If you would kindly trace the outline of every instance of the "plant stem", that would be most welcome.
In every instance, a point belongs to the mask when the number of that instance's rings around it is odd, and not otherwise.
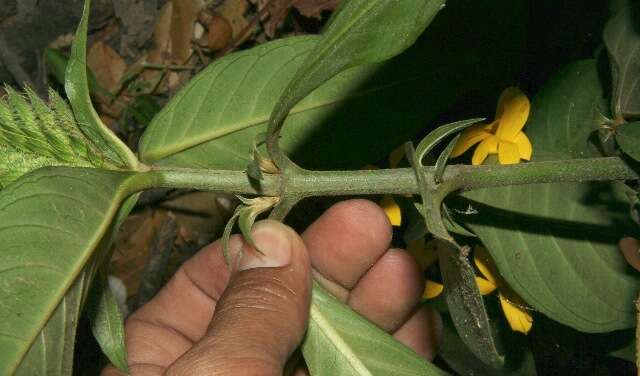
[[[447,166],[443,177],[446,187],[446,193],[460,190],[467,191],[482,188],[539,183],[620,180],[638,179],[639,175],[618,157],[599,158],[525,163],[514,165],[484,165],[480,166],[458,165]],[[343,171],[310,171],[304,170],[288,178],[287,192],[300,198],[318,196],[385,194],[418,194],[417,182],[413,170],[408,168],[392,169]],[[246,173],[239,171],[179,169],[161,169],[157,168],[142,174],[150,178],[149,183],[155,187],[186,188],[241,194],[273,196],[278,194],[281,182],[279,176],[265,174],[259,186],[251,183]],[[432,175],[436,172],[434,167],[425,167],[426,175]]]

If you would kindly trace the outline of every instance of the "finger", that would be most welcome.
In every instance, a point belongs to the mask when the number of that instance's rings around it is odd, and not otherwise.
[[[230,272],[222,254],[220,241],[218,241],[200,251],[185,263],[161,291],[148,303],[132,314],[127,320],[126,327],[128,355],[128,361],[131,368],[142,374],[162,374],[164,370],[204,335],[211,320],[216,304],[228,282]],[[230,250],[232,255],[236,255],[244,244],[239,236],[235,236],[230,239]]]
[[[392,249],[386,253],[377,262],[360,280],[351,292],[347,301],[348,305],[387,332],[392,332],[398,329],[410,316],[420,300],[424,287],[424,280],[421,272],[412,256],[405,251],[396,249]]]
[[[206,335],[191,349],[176,361],[166,372],[170,375],[220,375],[224,374],[263,375],[276,375],[281,374],[286,361],[300,343],[306,329],[311,293],[311,268],[306,248],[301,238],[289,227],[274,221],[262,221],[257,224],[252,232],[257,248],[265,254],[261,256],[246,246],[237,271],[232,276],[218,304]]]
[[[377,205],[370,201],[358,199],[341,202],[331,207],[306,230],[302,236],[308,249],[312,264],[317,271],[326,279],[349,291],[362,276],[387,250],[392,236],[391,226],[383,210]],[[334,289],[328,286],[331,291],[335,293]]]
[[[409,347],[419,355],[431,362],[435,357],[442,339],[442,320],[440,314],[430,307],[422,306],[395,332],[393,336],[402,343]]]

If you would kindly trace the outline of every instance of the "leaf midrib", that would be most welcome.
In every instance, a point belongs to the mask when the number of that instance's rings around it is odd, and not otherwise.
[[[73,273],[69,274],[61,287],[55,297],[51,300],[52,304],[46,308],[46,315],[42,315],[43,319],[37,323],[38,331],[33,333],[28,340],[27,345],[20,349],[19,357],[14,358],[17,362],[11,365],[12,372],[16,371],[21,364],[30,349],[54,313],[59,304],[63,301],[64,297],[91,257],[93,253],[86,250],[89,249],[95,249],[110,226],[111,222],[110,218],[113,219],[118,210],[120,205],[123,200],[129,193],[128,184],[132,180],[132,176],[123,179],[116,191],[109,209],[104,214],[105,219],[100,225],[94,234],[87,247],[84,248],[83,257],[79,258],[75,265],[72,267]]]
[[[346,360],[357,373],[359,375],[367,375],[372,376],[372,374],[357,356],[351,347],[346,343],[338,332],[331,325],[329,321],[322,313],[316,304],[312,302],[310,309],[310,319],[318,325],[318,327],[337,349],[339,354]]]
[[[224,128],[215,129],[215,131],[203,133],[201,137],[195,138],[182,143],[175,143],[171,147],[159,148],[154,151],[147,151],[144,156],[144,160],[148,162],[158,161],[165,158],[205,143],[210,142],[228,135],[237,132],[253,127],[267,124],[270,118],[270,112],[262,116],[255,117],[251,119],[233,124]],[[346,102],[370,95],[387,89],[420,79],[423,75],[418,73],[414,77],[380,85],[354,94],[349,94],[330,100],[319,101],[310,103],[304,106],[296,106],[291,110],[290,115],[294,115],[317,110],[326,107]]]

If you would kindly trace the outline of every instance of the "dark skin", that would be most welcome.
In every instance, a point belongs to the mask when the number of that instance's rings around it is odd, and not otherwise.
[[[237,261],[231,272],[224,261],[220,240],[207,246],[186,263],[156,297],[129,317],[126,326],[129,366],[132,375],[280,375],[287,361],[302,341],[308,319],[312,276],[355,310],[429,360],[434,357],[441,327],[439,316],[433,311],[418,305],[425,283],[414,260],[408,253],[389,248],[392,230],[384,212],[374,203],[364,200],[350,200],[334,205],[310,226],[301,236],[285,225],[270,220],[258,222],[253,229],[254,241],[267,256],[260,256],[237,236],[232,237],[230,244],[231,253]],[[104,376],[122,375],[111,367],[102,371]],[[296,373],[301,375],[306,372],[300,368]],[[243,247],[242,257],[237,256]]]

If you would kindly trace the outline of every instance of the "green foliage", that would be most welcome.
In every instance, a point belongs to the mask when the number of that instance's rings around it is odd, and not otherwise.
[[[620,7],[606,25],[603,36],[610,58],[610,62],[613,84],[612,103],[611,107],[613,115],[619,118],[636,117],[640,116],[640,62],[640,9],[635,2],[628,1],[626,6]]]
[[[85,135],[94,142],[102,154],[110,160],[114,161],[118,167],[139,168],[137,159],[124,143],[109,129],[104,125],[93,107],[90,96],[86,59],[88,22],[91,5],[91,0],[85,0],[83,14],[74,39],[65,77],[65,90],[78,124]]]
[[[631,303],[637,294],[638,275],[631,273],[616,244],[623,235],[631,233],[628,218],[628,208],[620,191],[621,186],[613,183],[555,183],[485,189],[464,194],[478,214],[471,216],[459,216],[479,237],[490,253],[504,279],[527,303],[554,320],[585,332],[602,332],[631,327],[635,324],[635,309]],[[572,64],[561,71],[538,93],[533,102],[531,117],[525,129],[534,147],[533,161],[556,159],[584,158],[597,155],[597,150],[589,141],[591,134],[598,126],[595,115],[603,110],[603,92],[594,60],[587,60]]]
[[[353,0],[347,2],[343,2],[326,27],[321,39],[302,64],[284,91],[273,109],[269,123],[269,136],[276,136],[286,117],[294,106],[314,90],[339,73],[349,68],[386,60],[400,53],[413,44],[418,37],[444,5],[444,0],[417,0],[385,1]]]
[[[491,326],[494,336],[501,344],[500,348],[505,350],[507,354],[504,366],[499,368],[491,367],[475,356],[459,333],[448,315],[443,315],[443,338],[439,354],[456,373],[460,375],[499,376],[513,375],[530,376],[537,375],[533,354],[527,349],[525,341],[512,331],[501,320],[491,320]]]
[[[27,88],[25,97],[7,87],[8,96],[0,101],[0,189],[0,287],[0,374],[37,375],[64,375],[72,373],[76,325],[85,300],[96,338],[111,361],[123,369],[127,368],[122,319],[102,278],[87,297],[97,270],[104,271],[113,235],[137,200],[136,192],[153,187],[202,188],[248,193],[284,192],[314,174],[304,170],[300,176],[263,178],[261,192],[239,172],[251,161],[253,141],[269,127],[270,157],[274,157],[274,144],[307,167],[357,168],[378,158],[420,130],[464,94],[496,90],[511,80],[522,54],[521,24],[526,24],[523,2],[502,0],[487,3],[468,0],[453,2],[443,10],[444,0],[343,1],[321,36],[294,37],[278,40],[220,58],[187,84],[151,122],[141,141],[140,159],[153,165],[148,173],[132,172],[147,169],[99,119],[88,96],[93,82],[86,66],[86,45],[90,0],[86,1],[68,64],[56,51],[46,51],[55,76],[61,78],[66,68],[65,86],[74,114],[54,91],[47,104]],[[440,157],[433,172],[422,169],[422,158],[436,141],[468,124],[460,122],[420,144],[414,163],[423,200],[422,210],[432,234],[445,241],[439,260],[447,301],[458,335],[447,320],[443,356],[457,372],[535,374],[532,356],[526,350],[520,363],[513,364],[507,347],[505,365],[499,349],[505,323],[489,321],[464,249],[460,249],[447,231],[466,232],[455,220],[467,224],[489,250],[504,280],[531,306],[556,321],[585,332],[604,332],[633,327],[638,280],[614,245],[621,236],[637,232],[630,224],[622,183],[552,183],[486,189],[465,194],[464,205],[450,212],[465,212],[469,203],[479,214],[450,216],[442,202],[450,186],[473,188],[472,168],[445,165],[453,142]],[[437,375],[443,373],[317,286],[313,290],[309,329],[302,349],[312,375],[393,374]],[[562,70],[537,94],[526,131],[534,145],[534,162],[596,157],[602,155],[594,136],[606,111],[606,94],[593,60],[577,62]],[[604,34],[613,72],[612,112],[617,121],[640,115],[637,54],[638,35],[632,8],[623,8],[609,21]],[[256,216],[274,205],[281,197],[261,197],[244,201],[225,230],[225,244],[237,218],[247,239]],[[617,143],[626,155],[638,160],[638,125],[629,122],[615,129]],[[344,191],[323,191],[332,195],[348,193],[377,193],[375,185],[359,191],[348,184],[370,183],[388,172],[334,175],[350,179]],[[404,188],[390,192],[403,193],[416,189],[413,176],[392,170]],[[429,34],[418,37],[442,9]],[[156,110],[138,112],[146,122]],[[226,170],[198,172],[194,168]],[[562,176],[576,182],[581,176]]]
[[[616,140],[622,151],[628,155],[636,161],[640,161],[640,122],[634,122],[620,125],[616,131]]]
[[[125,334],[124,321],[115,297],[109,285],[106,273],[99,273],[95,280],[88,297],[87,306],[87,311],[91,324],[92,332],[103,352],[107,357],[112,365],[124,373],[128,373],[127,354],[125,342]]]
[[[304,168],[357,169],[367,162],[380,159],[418,132],[468,91],[509,82],[508,74],[518,60],[515,54],[521,46],[521,7],[512,1],[505,1],[499,13],[493,4],[467,0],[447,5],[414,47],[388,62],[350,69],[330,80],[297,104],[286,119],[279,146]],[[229,55],[215,61],[181,89],[154,119],[143,135],[139,150],[142,161],[159,166],[243,170],[250,162],[248,150],[256,136],[265,131],[272,109],[291,78],[297,71],[318,38],[307,36],[282,39]],[[469,45],[469,41],[480,36],[491,43]],[[334,155],[339,150],[339,158],[317,158],[321,155]],[[478,65],[486,67],[482,74],[476,74]],[[457,59],[462,54],[469,55],[468,59]],[[483,23],[473,22],[477,18],[486,19]]]
[[[0,99],[0,188],[7,185],[26,173],[44,166],[66,166],[114,168],[113,161],[109,160],[106,155],[101,154],[95,144],[82,133],[77,124],[69,107],[59,95],[53,90],[49,91],[50,102],[46,103],[41,99],[30,89],[26,89],[26,98],[9,87],[5,87],[8,96]]]
[[[309,326],[306,339],[302,346],[303,353],[311,374],[316,375],[333,375],[337,376],[358,375],[422,375],[426,376],[446,374],[420,357],[410,349],[396,341],[393,337],[378,328],[346,306],[318,285],[314,283],[313,294],[313,302],[311,308]]]
[[[44,168],[25,176],[0,192],[0,241],[3,245],[2,260],[3,269],[0,275],[0,284],[7,287],[0,290],[0,300],[4,303],[3,314],[4,319],[0,322],[0,374],[10,374],[19,367],[48,367],[55,362],[60,362],[60,356],[71,357],[69,351],[45,358],[42,351],[57,352],[64,350],[55,346],[49,347],[38,342],[38,336],[44,341],[71,341],[61,334],[75,326],[77,321],[68,321],[73,312],[66,312],[67,303],[77,310],[84,297],[93,272],[84,268],[94,256],[101,261],[97,250],[108,251],[103,242],[112,227],[112,223],[118,212],[121,201],[132,192],[131,174],[90,169],[64,168]],[[39,350],[23,359],[28,350],[35,347]],[[72,344],[66,344],[66,349],[72,348]],[[50,321],[49,316],[55,312],[57,312]],[[56,335],[49,335],[52,330]]]

